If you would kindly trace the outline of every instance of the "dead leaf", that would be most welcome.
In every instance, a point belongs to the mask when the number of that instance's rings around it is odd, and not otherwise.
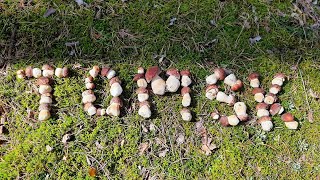
[[[312,123],[314,122],[313,111],[311,110],[309,110],[308,115],[308,120],[311,124]]]
[[[85,5],[89,5],[87,3],[82,0],[75,0],[75,1],[79,6],[83,5],[87,6]]]
[[[262,38],[261,36],[257,36],[253,38],[249,38],[250,44],[254,44],[260,41]]]
[[[90,167],[89,171],[89,175],[92,177],[95,177],[97,172],[97,171],[94,167]]]
[[[151,131],[156,131],[156,126],[152,123],[151,122],[149,129]]]
[[[202,145],[201,150],[202,148],[202,151],[207,155],[209,155],[213,152],[211,151],[217,148],[217,147],[216,145],[211,143],[212,139],[210,138],[208,138],[207,143]]]
[[[96,140],[95,144],[98,149],[103,149],[103,146],[97,141]]]
[[[141,125],[142,127],[143,132],[147,133],[148,131],[148,130],[143,124]]]
[[[73,69],[79,69],[83,66],[79,63],[77,63],[73,65]]]
[[[70,140],[71,137],[72,136],[68,133],[64,135],[62,139],[62,142],[66,145],[69,140]]]
[[[142,142],[139,146],[139,155],[145,154],[143,153],[148,149],[149,145],[149,143],[147,142],[143,143]]]
[[[176,140],[177,144],[179,145],[184,143],[185,139],[184,135],[182,134],[180,134]]]
[[[47,17],[51,15],[56,12],[56,10],[52,8],[49,8],[43,16],[43,17]]]
[[[309,92],[310,96],[316,99],[319,99],[319,94],[314,92],[312,89],[309,89]]]
[[[159,153],[159,157],[165,157],[167,152],[170,150],[166,149],[164,150]]]
[[[47,145],[46,144],[46,148],[47,152],[51,152],[53,149],[51,146]]]

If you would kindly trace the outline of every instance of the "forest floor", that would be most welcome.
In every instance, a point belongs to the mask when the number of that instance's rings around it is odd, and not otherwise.
[[[89,172],[96,168],[96,177],[103,179],[320,179],[320,108],[319,101],[320,87],[319,34],[320,22],[319,5],[310,1],[298,0],[293,3],[286,1],[219,1],[205,0],[188,2],[178,1],[101,1],[87,0],[85,4],[77,5],[83,1],[42,0],[0,1],[0,105],[4,110],[2,116],[6,120],[3,126],[9,131],[0,135],[0,179],[79,179],[90,178]],[[192,100],[193,122],[185,122],[180,118],[181,100],[179,93],[174,93],[163,96],[152,96],[151,100],[153,115],[150,119],[143,119],[137,114],[138,102],[135,93],[136,85],[132,80],[139,66],[148,67],[156,64],[164,70],[175,67],[181,70],[190,69],[193,81],[192,90]],[[124,93],[122,97],[125,103],[120,117],[89,117],[83,110],[81,102],[81,94],[84,89],[84,77],[93,65],[110,65],[115,69],[123,83]],[[233,113],[232,108],[205,98],[205,77],[211,74],[215,67],[222,67],[232,71],[244,82],[244,89],[236,94],[237,98],[247,104],[250,122],[234,127],[224,127],[210,117],[210,113],[217,110],[222,114],[229,115]],[[268,89],[274,74],[281,72],[286,74],[288,78],[279,96],[280,101],[286,110],[294,115],[299,123],[299,130],[288,130],[279,116],[273,117],[274,129],[270,132],[263,132],[257,121],[254,101],[247,77],[253,71],[260,72],[263,88]],[[16,80],[16,71],[27,66],[40,67],[46,63],[50,63],[55,67],[68,66],[71,71],[70,78],[54,79],[54,100],[53,117],[44,122],[38,122],[27,114],[37,110],[40,97],[37,93],[33,80]],[[208,156],[201,152],[201,137],[197,134],[195,126],[196,121],[202,121],[213,143],[217,148]],[[107,107],[111,98],[106,80],[100,80],[94,93],[98,96],[97,103]],[[67,145],[60,142],[66,133],[72,134],[74,138]],[[46,145],[54,148],[48,152]],[[142,146],[148,147],[142,152]],[[223,90],[230,91],[222,85]]]

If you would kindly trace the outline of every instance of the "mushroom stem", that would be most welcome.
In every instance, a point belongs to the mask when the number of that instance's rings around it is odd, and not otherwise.
[[[166,86],[166,82],[159,76],[158,75],[154,77],[151,81],[151,87],[153,91],[154,94],[160,95],[164,95],[165,93]]]
[[[232,95],[227,95],[223,92],[219,91],[217,94],[216,99],[217,101],[226,103],[231,106],[235,104],[236,100],[234,96]]]

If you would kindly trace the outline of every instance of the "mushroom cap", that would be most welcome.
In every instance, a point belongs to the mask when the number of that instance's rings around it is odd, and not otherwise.
[[[276,90],[281,91],[282,88],[280,88],[282,87],[277,84],[273,84],[270,89],[273,88],[278,89]]]
[[[36,84],[39,85],[47,85],[51,84],[51,80],[49,78],[45,77],[40,77],[39,79],[38,77]]]
[[[44,64],[42,67],[42,70],[54,70],[54,68],[48,64]]]
[[[145,76],[146,80],[148,83],[151,82],[152,79],[160,74],[161,71],[159,67],[157,66],[153,66],[149,68],[146,72]]]
[[[207,92],[212,89],[216,89],[216,91],[219,91],[218,86],[213,84],[206,87],[206,92]]]
[[[110,86],[115,83],[117,83],[121,84],[121,80],[116,76],[117,77],[114,77],[110,80],[109,84]]]
[[[115,103],[120,105],[121,108],[123,105],[123,103],[121,99],[122,98],[117,97],[113,97],[110,102],[110,104],[111,104]]]
[[[191,89],[188,87],[183,87],[181,90],[181,95],[184,96],[186,94],[191,92]]]
[[[289,122],[294,121],[294,116],[290,113],[286,113],[282,115],[281,118],[284,122]]]
[[[254,80],[252,79],[257,79],[261,76],[256,72],[251,73],[248,77],[249,81]]]
[[[29,76],[29,78],[33,76],[33,68],[31,66],[27,66],[29,67],[26,67],[25,73],[28,78]]]
[[[141,72],[142,75],[144,73],[144,68],[143,67],[138,67],[138,72]],[[140,74],[140,73],[139,74]]]
[[[95,67],[94,65],[92,69],[95,71],[98,71],[99,72],[100,70],[99,66],[95,65]]]
[[[286,77],[286,75],[282,73],[277,73],[274,77],[274,78],[278,78],[285,79]]]
[[[170,68],[172,69],[168,69],[166,73],[168,76],[173,76],[177,78],[178,79],[180,79],[180,75],[179,71],[175,68]]]
[[[214,119],[219,119],[220,115],[218,112],[213,112],[209,115]]]
[[[133,79],[133,81],[138,81],[140,79],[144,79],[145,77],[143,73],[141,74],[136,74]]]
[[[149,107],[150,109],[150,105],[148,101],[144,101],[139,103],[139,107],[145,106],[145,105]]]
[[[219,121],[221,125],[226,127],[230,125],[228,119],[228,117],[226,116],[221,116],[219,120]]]
[[[271,117],[268,116],[264,116],[260,118],[257,122],[261,124],[263,122],[268,121],[272,121]]]
[[[110,69],[109,67],[102,67],[101,72],[100,72],[102,77],[106,77]]]
[[[224,80],[226,76],[226,73],[224,69],[222,68],[215,68],[214,71],[215,76],[220,80]]]
[[[270,108],[270,114],[273,116],[277,114],[281,109],[282,107],[280,103],[275,103],[271,105]]]
[[[84,105],[84,111],[88,111],[88,109],[92,106],[94,105],[91,103],[87,103],[85,104]]]
[[[254,88],[252,91],[253,96],[254,95],[258,93],[266,94],[265,93],[265,91],[261,88]]]
[[[268,109],[269,107],[269,105],[263,102],[259,103],[256,105],[256,110],[263,109]]]
[[[148,90],[147,89],[143,87],[139,87],[136,91],[137,94],[147,94],[148,92]]]
[[[64,77],[68,77],[69,73],[69,71],[68,67],[63,67],[62,72],[62,76]]]
[[[190,76],[191,74],[189,70],[182,70],[181,72],[180,70],[180,75],[183,76]]]
[[[88,75],[87,78],[89,81],[90,82],[92,83],[94,79],[91,75]]]
[[[236,91],[240,90],[243,86],[243,84],[241,80],[237,80],[236,82],[231,88],[232,91]]]

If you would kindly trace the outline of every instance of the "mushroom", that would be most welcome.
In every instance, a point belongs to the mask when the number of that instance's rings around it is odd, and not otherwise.
[[[31,72],[33,71],[31,66],[28,66],[25,71],[25,73],[26,77],[30,78],[33,77],[33,73]]]
[[[231,88],[232,91],[239,91],[243,86],[243,84],[241,80],[237,80],[236,82]]]
[[[48,110],[41,110],[39,113],[38,120],[40,121],[44,121],[50,118],[51,116],[50,111]]]
[[[221,116],[219,119],[220,124],[225,127],[229,126],[230,125],[228,119],[228,117],[226,116]]]
[[[140,102],[147,101],[149,97],[148,90],[146,88],[142,87],[141,87],[139,88],[138,88],[136,92],[138,96],[138,101]]]
[[[87,115],[92,116],[96,114],[97,112],[97,110],[95,106],[91,103],[87,103],[85,104],[84,105],[84,110],[89,114]]]
[[[215,120],[218,120],[220,117],[219,113],[217,112],[213,112],[209,115]]]
[[[250,84],[250,86],[254,88],[258,88],[260,86],[260,82],[259,79],[260,75],[258,73],[254,72],[255,73],[251,73],[248,77]]]
[[[120,114],[120,109],[122,106],[122,100],[118,97],[113,97],[111,100],[110,105],[107,109],[106,112],[108,115],[115,116],[119,116]]]
[[[192,117],[191,111],[189,109],[185,108],[183,108],[180,112],[181,115],[183,120],[186,121],[191,121]]]
[[[51,66],[47,64],[46,64],[42,66],[42,75],[45,77],[53,77],[54,75],[54,68]]]
[[[278,84],[273,84],[269,90],[269,92],[276,95],[277,94],[281,91],[281,86],[277,85]]]
[[[145,77],[144,74],[136,74],[134,78],[132,79],[137,82],[138,87],[142,87],[146,88],[148,84],[146,80],[145,81]]]
[[[277,100],[277,98],[275,94],[271,93],[267,93],[264,99],[264,102],[270,105],[276,102]]]
[[[263,102],[264,98],[265,91],[261,88],[254,88],[252,91],[252,93],[254,96],[255,101],[259,102]]]
[[[104,116],[106,113],[106,109],[98,108],[96,111],[96,115],[99,116]]]
[[[225,69],[220,68],[216,68],[215,70],[214,68],[214,74],[212,74],[206,78],[206,82],[208,85],[217,84],[215,83],[219,80],[224,80],[226,76],[226,74],[224,70]]]
[[[209,85],[208,87],[207,85],[206,92],[205,96],[209,99],[212,100],[216,98],[217,94],[219,91],[218,86],[214,85]]]
[[[90,76],[90,75],[85,78],[85,83],[93,83],[93,79],[94,80],[92,76]]]
[[[98,75],[100,71],[100,70],[99,66],[93,66],[93,67],[89,72],[90,76],[93,76],[91,77],[96,78]]]
[[[93,83],[87,83],[85,84],[86,88],[86,89],[90,90],[95,88],[95,84]]]
[[[110,71],[110,68],[108,67],[103,67],[102,69],[101,67],[101,72],[100,73],[102,77],[106,77],[107,76],[109,71]]]
[[[264,116],[268,116],[270,115],[268,110],[269,106],[268,104],[261,102],[263,103],[258,103],[256,106],[257,113],[257,117],[260,118]]]
[[[69,73],[69,69],[67,67],[63,67],[62,72],[62,76],[63,78],[68,77]]]
[[[261,124],[262,129],[265,131],[269,131],[273,128],[273,124],[271,118],[268,116],[264,116],[260,118],[257,122],[260,124]]]
[[[224,80],[224,83],[232,87],[231,88],[232,91],[236,91],[240,90],[243,86],[243,84],[241,80],[238,80],[234,74],[232,74],[228,75]]]
[[[180,85],[180,75],[178,70],[174,68],[167,70],[166,74],[169,76],[167,80],[166,81],[166,87],[167,91],[171,92],[175,92],[179,89]]]
[[[237,116],[236,115],[232,115],[227,117],[229,125],[234,126],[238,125],[240,121],[239,120]]]
[[[148,83],[151,82],[151,87],[154,93],[155,94],[160,95],[164,95],[165,93],[166,86],[166,82],[159,76],[160,72],[161,72],[158,66],[153,66],[148,69],[145,75],[146,80]]]
[[[143,67],[139,67],[137,73],[140,74],[144,74],[144,68]]]
[[[272,81],[272,85],[276,84],[277,85],[282,86],[285,80],[286,76],[282,73],[277,73],[274,77],[274,79]]]
[[[234,110],[236,114],[236,115],[240,120],[241,121],[247,121],[248,119],[248,114],[246,112],[247,108],[244,102],[238,102],[234,104]]]
[[[41,103],[38,109],[38,111],[46,110],[50,111],[51,109],[51,104],[47,103],[46,105],[46,103],[42,103],[42,105]]]
[[[82,92],[82,97],[83,97],[87,95],[93,94],[95,93],[91,90],[84,90],[86,91]]]
[[[34,78],[38,78],[42,76],[42,70],[38,68],[33,68],[32,70],[32,74]]]
[[[109,83],[111,87],[110,88],[110,94],[114,97],[120,96],[122,94],[123,90],[120,84],[121,84],[121,82],[119,78],[117,77],[113,77],[110,81]]]
[[[52,91],[52,87],[49,85],[40,85],[39,88],[39,90],[38,90],[40,94],[50,93]]]
[[[92,102],[96,101],[96,96],[93,94],[85,94],[84,96],[83,94],[82,101],[83,104],[89,103],[93,103]]]
[[[140,101],[139,107],[138,114],[144,118],[149,118],[151,117],[151,113],[150,106],[149,102],[145,101],[141,102]]]
[[[21,69],[17,71],[17,78],[20,79],[24,79],[26,75],[24,70],[22,69]]]
[[[189,86],[192,82],[191,78],[190,77],[191,74],[189,70],[182,70],[184,71],[180,71],[181,79],[181,86],[185,87]]]
[[[219,91],[217,94],[216,99],[217,101],[226,103],[230,106],[234,105],[236,103],[236,99],[235,96],[231,95],[232,94],[228,95],[227,95],[223,92]]]
[[[183,87],[181,90],[181,94],[183,98],[182,101],[182,103],[183,107],[187,107],[190,106],[191,102],[191,98],[190,93],[191,91],[189,87]]]
[[[55,76],[59,77],[57,78],[62,78],[63,76],[63,69],[61,68],[56,68],[55,71]]]
[[[40,99],[40,104],[51,104],[52,102],[52,98],[49,96],[44,96],[42,95]]]
[[[281,118],[284,122],[287,128],[289,129],[293,129],[293,130],[297,129],[299,124],[298,123],[298,122],[294,120],[294,116],[290,113],[286,113],[282,115]]]
[[[277,114],[282,114],[284,112],[284,108],[282,107],[280,103],[275,103],[271,105],[270,110],[270,114],[273,116]]]

